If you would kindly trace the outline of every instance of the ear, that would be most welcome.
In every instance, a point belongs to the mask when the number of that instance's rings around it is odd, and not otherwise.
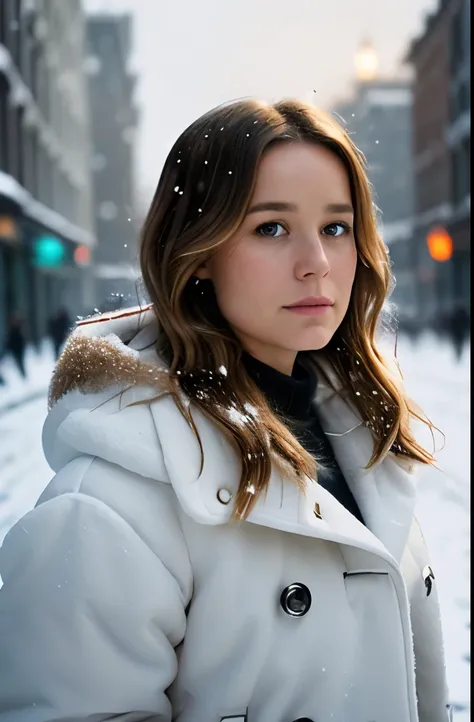
[[[194,276],[200,280],[206,280],[211,279],[211,272],[208,264],[207,262],[203,264],[197,269],[196,270],[193,275]]]

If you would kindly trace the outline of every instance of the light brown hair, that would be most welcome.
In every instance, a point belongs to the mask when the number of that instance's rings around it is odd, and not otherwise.
[[[305,475],[316,478],[318,465],[314,458],[304,449],[282,419],[273,412],[241,362],[242,346],[219,310],[211,282],[197,283],[193,274],[242,224],[252,197],[260,161],[266,151],[277,143],[311,142],[324,146],[341,159],[348,173],[355,213],[354,232],[359,257],[349,310],[331,342],[321,352],[304,352],[316,365],[323,356],[344,391],[344,396],[373,434],[374,445],[370,466],[380,461],[389,451],[406,459],[431,464],[435,459],[417,443],[410,430],[411,416],[426,421],[407,398],[397,378],[390,371],[376,345],[377,324],[391,285],[388,252],[378,232],[371,190],[367,177],[364,158],[343,128],[326,113],[298,101],[285,101],[271,105],[247,99],[219,107],[195,121],[179,138],[168,156],[142,232],[140,258],[143,277],[161,329],[157,351],[170,367],[162,383],[195,431],[191,408],[183,402],[183,393],[224,433],[238,451],[242,465],[241,481],[235,504],[235,517],[244,519],[269,483],[272,461],[280,465],[296,483],[302,485]],[[385,411],[374,414],[374,392]]]

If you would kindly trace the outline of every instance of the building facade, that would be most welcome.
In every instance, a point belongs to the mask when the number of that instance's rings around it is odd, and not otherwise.
[[[132,43],[132,18],[127,15],[99,14],[87,17],[87,52],[86,63],[90,101],[95,224],[99,241],[95,261],[96,285],[100,308],[115,302],[111,300],[123,295],[127,302],[134,300],[137,271],[137,257],[135,212],[135,179],[134,152],[138,115],[134,99],[136,79],[130,68],[130,58]]]
[[[83,67],[84,53],[84,19],[81,0],[62,0],[56,3],[45,0],[0,0],[0,345],[4,336],[8,316],[18,313],[25,319],[28,335],[37,342],[46,334],[48,318],[61,306],[66,306],[71,314],[80,314],[93,300],[86,261],[95,243],[92,208],[87,90]]]
[[[413,135],[413,150],[415,170],[415,230],[413,242],[413,266],[417,281],[418,305],[423,322],[437,324],[438,320],[449,315],[457,303],[469,308],[470,220],[470,6],[466,0],[440,0],[436,11],[428,18],[423,32],[411,45],[408,56],[414,70]],[[436,227],[447,230],[453,241],[453,254],[446,262],[438,262],[431,257],[427,245],[427,237]]]
[[[363,153],[366,159],[368,176],[373,188],[374,199],[377,209],[380,230],[385,242],[389,246],[396,283],[392,299],[397,304],[399,316],[412,316],[415,312],[415,286],[408,259],[410,255],[413,223],[414,178],[412,152],[412,90],[409,80],[387,80],[378,77],[376,71],[377,65],[375,52],[369,44],[365,42],[356,61],[357,77],[352,97],[333,108],[333,113],[351,135],[356,145]]]
[[[447,14],[447,20],[449,24],[449,101],[450,113],[446,139],[449,150],[451,166],[451,193],[452,213],[448,226],[454,245],[451,282],[452,286],[451,300],[469,307],[470,299],[470,82],[470,1],[461,0],[452,3]]]

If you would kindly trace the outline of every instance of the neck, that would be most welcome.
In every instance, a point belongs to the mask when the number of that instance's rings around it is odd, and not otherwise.
[[[297,351],[282,349],[270,346],[261,346],[255,342],[249,343],[244,344],[244,351],[258,361],[274,369],[279,372],[288,376],[292,375],[297,355]]]

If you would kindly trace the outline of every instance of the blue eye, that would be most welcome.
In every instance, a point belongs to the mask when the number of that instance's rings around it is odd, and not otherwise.
[[[334,237],[338,237],[346,233],[348,233],[352,230],[348,224],[341,222],[336,222],[327,225],[323,228],[322,233],[329,236]]]
[[[281,223],[273,222],[268,222],[260,225],[255,231],[260,235],[276,238],[286,232],[286,230]]]

